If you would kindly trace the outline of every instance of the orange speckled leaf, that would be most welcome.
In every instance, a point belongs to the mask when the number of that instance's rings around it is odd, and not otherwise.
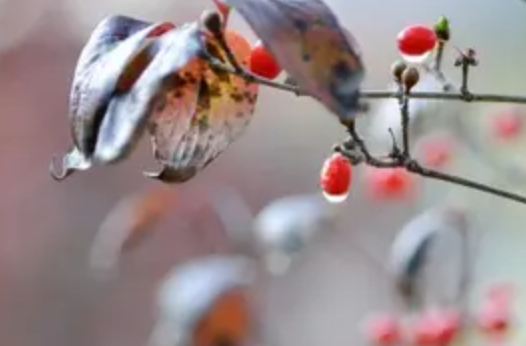
[[[272,53],[281,66],[302,90],[316,99],[342,119],[353,119],[360,107],[358,100],[359,92],[365,72],[356,41],[347,29],[342,27],[330,8],[321,0],[226,0],[224,1],[238,11],[265,45]]]
[[[258,93],[258,85],[245,82],[242,78],[219,71],[214,71],[204,62],[197,61],[194,65],[190,66],[183,72],[178,74],[187,88],[180,93],[168,92],[164,101],[159,103],[149,127],[156,159],[163,165],[163,169],[156,173],[146,173],[147,176],[169,182],[183,182],[190,179],[223,152],[243,133],[252,118]],[[250,45],[242,36],[233,32],[227,32],[226,37],[231,48],[240,62],[246,66],[250,52]],[[207,47],[210,53],[224,60],[218,44],[212,38],[208,38]]]

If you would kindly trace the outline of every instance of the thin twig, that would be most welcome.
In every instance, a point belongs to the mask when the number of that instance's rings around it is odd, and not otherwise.
[[[502,95],[487,93],[479,93],[468,96],[460,92],[451,93],[439,92],[416,92],[416,91],[407,96],[408,99],[453,100],[469,102],[500,103],[505,103],[526,104],[526,97],[509,95]],[[299,96],[305,96],[309,94],[300,89],[296,86],[273,81],[254,75],[246,70],[238,71],[231,67],[212,57],[206,56],[206,59],[210,62],[213,67],[229,73],[237,75],[249,81],[267,86],[274,89],[293,93]],[[360,92],[360,98],[365,99],[398,99],[399,95],[395,92],[387,90],[364,90]]]
[[[402,155],[406,158],[410,158],[410,150],[409,127],[410,123],[409,108],[409,100],[408,95],[411,95],[408,89],[402,95],[399,100],[399,104],[401,117],[402,133]]]
[[[365,99],[387,99],[391,98],[400,100],[401,119],[404,136],[402,152],[394,143],[392,151],[388,156],[388,160],[380,159],[371,154],[366,143],[358,133],[355,127],[355,121],[351,121],[344,124],[347,128],[350,138],[346,146],[338,146],[334,148],[350,159],[353,164],[359,164],[363,162],[371,166],[382,168],[403,168],[412,173],[425,177],[466,187],[521,203],[526,204],[526,197],[521,195],[509,192],[467,179],[433,170],[424,167],[410,156],[409,140],[408,136],[409,120],[408,109],[410,99],[455,100],[469,102],[512,103],[521,104],[526,104],[526,97],[491,94],[473,94],[468,87],[470,67],[478,65],[473,50],[469,49],[461,54],[455,65],[461,67],[462,73],[462,85],[459,91],[454,91],[453,86],[447,82],[440,70],[444,47],[442,46],[435,56],[435,66],[432,70],[440,81],[444,84],[444,92],[404,92],[401,98],[400,92],[395,92],[384,90],[379,91],[371,90],[360,92],[360,98]],[[298,87],[285,83],[275,82],[255,75],[239,64],[227,43],[222,33],[215,33],[216,38],[226,54],[229,65],[208,54],[203,56],[210,64],[214,68],[239,76],[247,81],[264,85],[276,89],[293,93],[297,95],[308,95]],[[353,150],[349,150],[349,145],[354,146]]]
[[[445,44],[446,43],[442,40],[439,40],[436,51],[434,59],[434,64],[433,68],[437,71],[441,71],[441,70],[443,59]]]

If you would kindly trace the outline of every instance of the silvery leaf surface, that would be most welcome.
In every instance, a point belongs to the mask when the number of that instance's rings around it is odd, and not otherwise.
[[[148,34],[154,25],[128,17],[114,16],[103,20],[95,29],[82,51],[78,60],[73,79],[70,97],[70,110],[69,115],[72,128],[72,134],[74,142],[81,152],[88,156],[93,153],[97,135],[98,127],[105,114],[105,108],[109,103],[118,81],[121,75],[135,55],[145,48]]]
[[[298,85],[300,89],[319,101],[329,110],[344,120],[353,119],[360,108],[358,101],[358,93],[365,75],[364,67],[356,41],[347,29],[343,28],[330,8],[321,0],[226,0],[245,20],[292,80]]]
[[[153,53],[149,62],[129,91],[113,94],[99,131],[94,155],[96,160],[103,163],[114,162],[127,156],[134,147],[146,129],[147,122],[155,116],[155,110],[168,91],[173,88],[179,72],[183,71],[187,66],[192,64],[203,49],[200,30],[196,22],[178,27],[158,37],[152,38],[149,48],[145,54]],[[176,85],[175,89],[180,89],[181,85]]]

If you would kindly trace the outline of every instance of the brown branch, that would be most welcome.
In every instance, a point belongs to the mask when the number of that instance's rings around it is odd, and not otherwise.
[[[482,102],[526,104],[526,97],[505,95],[473,93],[469,90],[469,72],[471,67],[477,66],[478,62],[475,58],[475,52],[471,49],[460,53],[454,65],[461,68],[462,74],[462,83],[459,91],[453,91],[453,87],[446,79],[440,70],[445,42],[441,41],[435,54],[435,63],[433,68],[423,66],[427,71],[435,74],[438,80],[444,84],[444,92],[410,92],[411,87],[394,92],[385,90],[374,91],[376,90],[361,91],[359,96],[363,99],[399,99],[400,105],[403,139],[403,146],[401,151],[394,141],[392,151],[387,155],[387,159],[381,159],[373,155],[369,150],[367,144],[359,134],[355,126],[355,121],[342,123],[347,128],[350,138],[341,145],[336,145],[333,149],[340,152],[350,159],[353,164],[357,165],[362,163],[381,168],[403,168],[412,173],[425,177],[469,188],[521,203],[526,204],[526,196],[513,193],[457,176],[429,169],[423,166],[411,157],[409,142],[409,107],[411,99],[454,100],[469,102]],[[275,82],[255,75],[240,65],[237,61],[226,41],[222,30],[210,30],[218,41],[228,60],[228,65],[207,53],[203,53],[203,58],[207,60],[212,67],[241,77],[248,81],[276,89],[293,93],[299,96],[307,94],[294,84]]]

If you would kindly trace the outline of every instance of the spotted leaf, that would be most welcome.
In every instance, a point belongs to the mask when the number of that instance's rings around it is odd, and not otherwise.
[[[316,99],[343,120],[352,119],[361,108],[358,98],[359,91],[365,72],[356,41],[350,33],[340,23],[329,7],[321,0],[224,0],[240,13],[290,77],[302,90]]]
[[[188,181],[228,148],[230,144],[239,138],[251,120],[257,98],[258,86],[247,82],[239,77],[211,69],[209,65],[203,61],[196,60],[174,76],[174,83],[157,103],[154,116],[149,126],[155,157],[163,167],[159,172],[146,172],[146,176],[173,183]],[[226,32],[226,39],[240,63],[246,66],[250,50],[248,42],[241,36],[233,32]],[[226,60],[216,41],[212,38],[207,38],[207,49],[209,53],[222,60]]]
[[[70,104],[70,117],[74,146],[62,160],[63,172],[59,174],[53,173],[54,178],[61,180],[76,170],[84,170],[90,168],[94,162],[101,164],[115,163],[129,155],[143,131],[152,106],[165,89],[166,79],[189,63],[202,50],[200,30],[196,24],[187,25],[173,30],[164,23],[147,25],[143,30],[137,30],[143,23],[132,20],[122,36],[114,34],[118,26],[109,19],[106,33],[104,24],[88,44],[88,48],[101,51],[100,56],[86,48],[82,53],[74,80]],[[137,31],[126,38],[120,38],[135,30]],[[125,22],[129,19],[120,19]]]

